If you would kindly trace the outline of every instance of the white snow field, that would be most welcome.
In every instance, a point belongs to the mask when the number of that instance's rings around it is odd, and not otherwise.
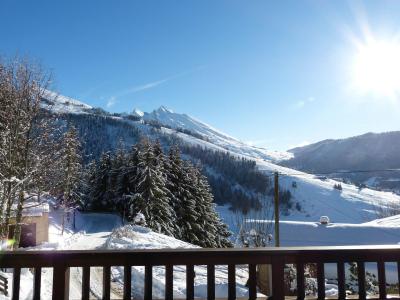
[[[192,248],[198,248],[193,245],[162,234],[156,233],[145,227],[127,225],[123,226],[119,216],[112,214],[90,213],[81,214],[77,212],[76,219],[77,230],[74,234],[71,228],[72,219],[63,235],[61,235],[61,210],[50,212],[50,241],[39,246],[26,249],[27,251],[32,250],[82,250],[105,249],[125,249],[129,250],[138,249]],[[174,298],[181,299],[186,299],[186,266],[174,266]],[[196,266],[195,271],[195,298],[207,298],[207,266]],[[228,289],[228,277],[227,266],[216,266],[215,275],[216,288],[215,286],[216,297],[226,297]],[[112,267],[111,288],[111,299],[121,299],[123,295],[123,267]],[[165,269],[161,267],[153,267],[153,298],[164,299],[165,279]],[[132,295],[137,299],[143,298],[144,286],[144,267],[132,267]],[[93,299],[102,299],[102,268],[92,267],[91,271],[90,294]],[[70,268],[70,299],[77,299],[81,297],[82,272],[81,268]],[[32,299],[33,275],[28,269],[23,269],[21,275],[21,282],[20,299]],[[53,274],[52,269],[44,268],[42,272],[42,282],[41,299],[52,299],[52,282]],[[245,285],[248,278],[247,268],[238,266],[236,273],[237,289],[238,297],[248,297],[248,291]],[[10,285],[9,296],[12,291],[12,273],[1,273],[9,278]],[[0,294],[0,300],[12,298]]]
[[[106,241],[105,249],[155,249],[178,248],[198,248],[193,245],[162,234],[156,233],[145,227],[126,225],[115,230]],[[174,282],[173,286],[175,299],[186,299],[186,266],[174,266]],[[207,296],[207,270],[206,266],[195,266],[195,288],[194,286],[195,297],[205,299]],[[227,277],[228,278],[227,266],[216,266],[215,273],[215,290],[217,298],[227,297],[228,289]],[[153,298],[163,299],[165,294],[165,267],[153,267]],[[136,278],[132,283],[132,294],[135,298],[139,298],[143,297],[144,279],[144,267],[132,267],[132,278]],[[236,273],[236,279],[237,283],[236,290],[238,297],[244,297],[248,296],[248,291],[245,285],[248,278],[247,267],[238,267]],[[113,267],[112,272],[113,280],[120,285],[122,290],[123,278],[123,267]]]
[[[43,103],[43,107],[51,110],[58,113],[86,113],[86,110],[92,109],[92,107],[78,100],[65,96],[61,95],[49,90],[46,90],[43,96],[47,101]]]

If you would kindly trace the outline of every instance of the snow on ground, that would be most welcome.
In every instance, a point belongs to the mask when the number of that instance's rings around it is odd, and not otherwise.
[[[317,222],[287,221],[280,221],[280,242],[282,246],[335,246],[358,245],[375,245],[400,244],[400,232],[398,226],[388,226],[382,227],[371,222],[362,224],[357,224],[335,223],[324,225]]]
[[[67,227],[61,236],[61,226],[62,210],[51,210],[50,215],[49,242],[39,246],[27,249],[28,250],[79,250],[102,249],[153,249],[176,248],[198,248],[193,245],[162,234],[156,233],[145,227],[127,225],[123,227],[119,216],[113,214],[91,213],[76,213],[76,231],[71,230],[72,216],[69,220]],[[185,266],[174,266],[174,298],[186,298],[186,271]],[[207,266],[196,266],[195,271],[195,296],[203,298],[207,297]],[[165,279],[165,269],[161,267],[153,267],[153,296],[160,299],[164,297]],[[132,267],[132,292],[135,297],[142,298],[144,289],[144,267]],[[228,289],[227,274],[227,266],[216,266],[216,297],[226,297]],[[70,268],[70,298],[76,299],[81,297],[82,272],[81,268]],[[123,283],[123,267],[112,267],[111,298],[121,298]],[[91,297],[97,299],[102,298],[102,268],[91,267]],[[31,272],[24,269],[21,275],[21,290],[20,299],[30,299],[32,295],[33,277]],[[41,299],[51,299],[52,291],[52,280],[53,274],[52,269],[44,268],[42,272],[42,284]],[[237,295],[245,297],[249,294],[245,285],[248,278],[247,267],[238,267],[236,272],[237,288]],[[11,299],[8,297],[0,296],[0,300]],[[11,278],[13,273],[3,273]]]
[[[400,215],[395,215],[385,218],[377,219],[363,224],[366,225],[373,225],[378,226],[384,228],[388,227],[391,228],[399,228],[400,226]]]
[[[116,229],[111,235],[103,247],[109,249],[155,249],[178,248],[199,248],[193,245],[162,234],[156,233],[145,227],[127,225],[127,226]],[[186,298],[186,266],[174,266],[174,298]],[[207,270],[206,266],[195,266],[195,297],[207,298]],[[165,294],[165,267],[153,267],[153,297],[163,299]],[[216,297],[226,297],[228,289],[227,274],[227,266],[216,266],[215,274],[216,292]],[[132,268],[132,278],[136,278],[132,283],[132,294],[136,297],[142,297],[144,290],[144,267],[135,267]],[[236,273],[237,279],[237,295],[241,297],[248,297],[248,291],[245,286],[248,276],[247,268],[238,268]],[[113,280],[119,283],[122,289],[123,279],[123,267],[112,267]]]
[[[68,219],[66,216],[66,227],[62,235],[61,230],[62,210],[51,210],[49,216],[49,242],[40,245],[36,247],[26,248],[26,250],[88,250],[102,248],[110,235],[113,229],[122,225],[120,217],[116,214],[98,213],[76,213],[76,230],[72,230],[73,219],[72,214]],[[81,295],[81,283],[82,273],[81,268],[71,268],[70,273],[70,299],[80,299]],[[21,273],[21,280],[20,299],[31,299],[32,295],[33,279],[32,273],[24,268]],[[50,267],[42,269],[42,282],[41,299],[51,299],[53,271]],[[92,295],[101,298],[102,288],[102,268],[91,268],[91,289]],[[121,294],[115,293],[112,289],[112,295],[115,298],[121,298]],[[11,278],[13,273],[4,273],[0,273]],[[1,295],[0,295],[0,300],[12,298]],[[10,291],[12,291],[12,279],[10,281]]]

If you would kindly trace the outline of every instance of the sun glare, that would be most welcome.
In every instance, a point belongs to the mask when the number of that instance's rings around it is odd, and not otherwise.
[[[374,41],[359,46],[358,51],[355,58],[353,71],[355,88],[361,92],[373,94],[380,96],[395,97],[400,91],[400,43],[381,41]]]

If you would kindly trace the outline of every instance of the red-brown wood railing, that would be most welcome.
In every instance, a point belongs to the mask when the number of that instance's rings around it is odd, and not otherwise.
[[[397,262],[399,267],[400,255],[400,246],[358,246],[336,247],[294,247],[243,249],[169,249],[161,250],[107,251],[24,251],[4,252],[0,253],[0,268],[14,268],[12,299],[19,299],[19,292],[21,268],[34,268],[33,299],[40,299],[41,281],[41,268],[54,268],[53,275],[53,299],[61,300],[68,299],[69,285],[69,267],[82,267],[82,299],[89,299],[90,267],[103,267],[103,299],[110,299],[110,271],[112,266],[124,266],[124,299],[131,299],[131,266],[145,266],[144,299],[152,299],[152,266],[165,266],[165,299],[173,299],[173,265],[186,265],[187,299],[194,299],[194,265],[207,265],[207,283],[208,299],[215,299],[215,265],[228,265],[228,299],[236,299],[235,269],[237,265],[249,265],[249,299],[256,299],[256,265],[263,264],[272,264],[272,291],[274,300],[284,299],[284,264],[295,264],[297,271],[297,299],[304,299],[305,295],[304,279],[304,264],[309,263],[315,263],[317,267],[318,299],[325,299],[325,278],[324,263],[337,263],[337,273],[339,293],[338,299],[346,299],[345,280],[345,262],[356,262],[358,266],[359,299],[366,299],[365,272],[365,262],[377,262],[379,289],[379,299],[387,299],[386,287],[385,262]],[[397,268],[400,275],[400,267]]]

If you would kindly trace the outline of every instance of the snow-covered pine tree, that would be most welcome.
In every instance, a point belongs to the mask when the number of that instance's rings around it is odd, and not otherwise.
[[[161,167],[155,158],[152,144],[148,141],[143,141],[139,153],[138,159],[139,161],[138,166],[137,189],[135,194],[131,196],[131,209],[130,214],[134,216],[139,212],[143,213],[146,219],[147,225],[155,231],[170,235],[173,235],[176,226],[173,217],[173,212],[169,202],[169,192],[166,187],[166,182]]]
[[[174,225],[177,218],[173,203],[174,199],[174,196],[170,188],[171,188],[170,182],[169,169],[170,165],[168,157],[164,154],[162,146],[159,140],[156,140],[153,144],[153,150],[155,161],[162,176],[165,182],[165,191],[167,192],[167,196],[169,200],[169,202],[168,203],[171,209],[171,219],[174,219]],[[178,226],[175,225],[173,234],[174,236],[178,234],[179,230]]]
[[[113,204],[117,209],[118,211],[122,211],[121,207],[123,198],[122,194],[118,193],[120,181],[119,182],[121,172],[122,172],[126,165],[126,154],[125,147],[123,141],[119,141],[117,149],[111,158],[111,170],[109,175],[110,177],[109,182],[111,190],[113,194],[112,199],[113,197]]]
[[[80,189],[82,196],[81,200],[79,204],[82,210],[91,210],[92,208],[93,203],[92,202],[92,198],[90,198],[94,185],[95,187],[96,179],[97,165],[95,160],[90,161],[85,167],[83,172],[82,173],[82,178],[81,182]]]
[[[97,165],[94,183],[89,192],[89,199],[91,199],[91,205],[92,209],[97,210],[112,210],[115,208],[112,206],[113,200],[113,192],[110,184],[111,162],[111,152],[106,152],[101,156],[100,160]]]
[[[195,198],[195,209],[199,214],[200,216],[197,221],[197,226],[193,228],[198,228],[196,235],[200,241],[200,246],[213,248],[218,247],[231,247],[232,243],[228,240],[231,234],[226,224],[223,223],[219,217],[215,209],[215,205],[213,202],[213,196],[206,178],[197,167],[192,166],[188,169],[192,183],[192,193]]]
[[[133,196],[136,192],[138,172],[138,163],[139,150],[137,145],[133,145],[130,150],[125,156],[125,162],[123,166],[122,166],[118,175],[118,180],[116,190],[116,194],[120,197],[121,201],[119,209],[124,220],[126,219],[131,220],[134,216],[130,214],[128,210],[132,206]]]
[[[82,158],[80,154],[80,150],[81,146],[76,129],[72,125],[64,134],[62,140],[62,148],[60,154],[60,161],[61,169],[60,184],[63,192],[62,205],[64,209],[62,221],[62,233],[64,232],[65,214],[66,211],[78,205],[81,195],[79,190],[82,171],[82,166],[81,164]],[[75,216],[74,218],[74,227],[75,225]]]
[[[166,177],[166,186],[170,194],[170,205],[175,215],[175,219],[177,222],[179,213],[180,205],[179,190],[181,185],[180,181],[181,175],[182,161],[180,155],[179,148],[176,146],[172,146],[169,150],[168,156],[166,157],[164,165],[164,170]],[[175,237],[182,237],[182,230],[180,226],[176,226],[176,230],[174,234]]]
[[[168,187],[172,195],[171,204],[176,214],[176,222],[179,228],[177,234],[178,237],[183,240],[200,246],[202,242],[197,233],[202,230],[198,222],[199,222],[200,214],[196,209],[196,201],[193,188],[194,181],[190,175],[191,164],[187,161],[183,161],[180,155],[180,151],[177,147],[173,147],[169,150],[167,169]]]

